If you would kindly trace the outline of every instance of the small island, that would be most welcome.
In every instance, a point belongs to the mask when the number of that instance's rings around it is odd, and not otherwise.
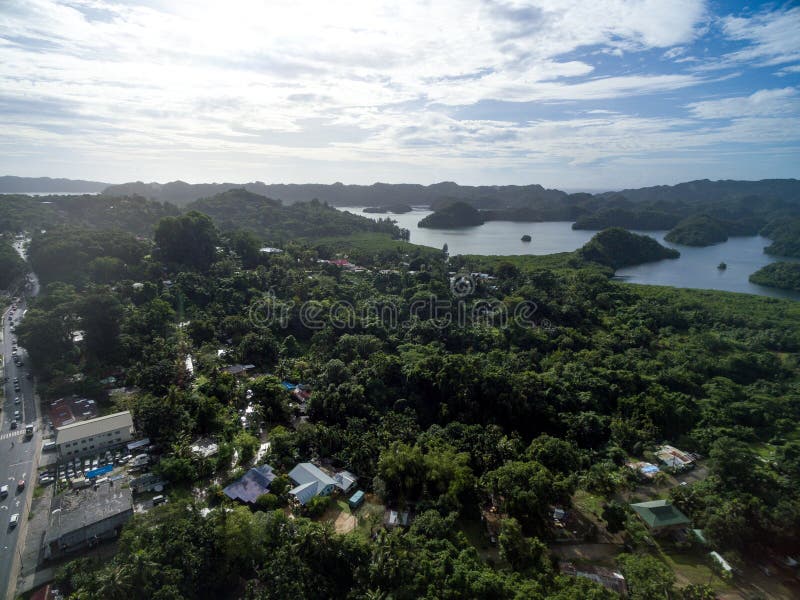
[[[521,241],[524,242],[530,242],[532,241],[532,237],[530,235],[526,234],[521,237]]]
[[[676,226],[665,236],[664,240],[674,243],[689,246],[701,247],[708,246],[727,241],[728,237],[728,233],[723,223],[712,217],[705,215],[702,215],[683,220]]]
[[[749,276],[749,281],[752,283],[765,286],[800,292],[800,263],[792,262],[776,262],[765,266]]]
[[[427,228],[458,228],[482,225],[485,221],[484,217],[477,209],[463,201],[457,201],[442,208],[427,216],[418,223],[418,227]]]
[[[678,251],[663,246],[656,240],[648,236],[635,234],[621,228],[608,228],[594,235],[590,241],[577,251],[579,257],[585,261],[598,263],[615,269],[665,259],[675,259],[681,255]]]
[[[397,214],[402,214],[410,212],[413,210],[411,206],[404,204],[392,204],[392,205],[368,207],[363,209],[363,213],[369,213],[384,214],[388,213]]]
[[[727,269],[727,264],[724,262],[720,262],[718,266],[717,265],[717,269],[722,271]]]

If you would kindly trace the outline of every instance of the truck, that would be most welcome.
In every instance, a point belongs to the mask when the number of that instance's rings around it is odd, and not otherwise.
[[[32,438],[34,431],[34,426],[31,422],[31,424],[27,424],[25,428],[25,439],[29,439]]]

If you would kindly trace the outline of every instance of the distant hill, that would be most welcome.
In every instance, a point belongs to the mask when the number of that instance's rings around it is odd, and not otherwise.
[[[372,232],[387,233],[397,240],[404,237],[403,232],[389,218],[376,220],[336,209],[324,203],[315,200],[284,205],[279,201],[252,192],[243,188],[236,188],[190,203],[186,208],[209,215],[221,230],[228,231],[239,229],[247,230],[273,242],[283,242],[299,238],[314,239],[333,236],[344,236],[356,233]]]
[[[109,184],[95,181],[75,180],[62,178],[34,177],[0,176],[0,194],[35,193],[101,193]]]
[[[429,205],[435,209],[454,201],[465,201],[479,208],[503,208],[524,206],[532,201],[558,201],[567,197],[566,193],[556,190],[547,190],[540,185],[517,186],[461,186],[452,182],[444,182],[425,186],[417,184],[394,184],[376,183],[371,185],[319,184],[266,184],[262,182],[194,184],[178,181],[163,184],[137,182],[110,186],[103,192],[109,195],[139,195],[152,199],[183,205],[203,197],[208,197],[236,188],[241,188],[260,195],[281,200],[285,203],[306,202],[316,199],[334,206],[368,206]]]
[[[800,203],[800,181],[795,179],[769,179],[757,181],[729,180],[712,181],[706,179],[686,182],[670,186],[665,185],[623,190],[598,194],[593,197],[600,200],[619,194],[633,203],[648,202],[665,202],[669,203],[680,202],[690,204],[703,204],[752,196],[781,200],[790,200]]]

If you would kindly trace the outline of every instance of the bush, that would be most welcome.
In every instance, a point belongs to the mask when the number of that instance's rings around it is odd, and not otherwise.
[[[306,515],[311,518],[320,517],[327,509],[331,502],[331,498],[328,496],[314,496],[305,506]]]

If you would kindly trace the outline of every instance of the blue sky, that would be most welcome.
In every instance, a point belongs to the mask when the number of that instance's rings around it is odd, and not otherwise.
[[[325,2],[240,0],[163,2],[158,0],[3,0],[0,4],[0,174],[81,178],[115,182],[142,180],[309,182],[433,182],[450,180],[465,184],[538,184],[565,189],[608,189],[673,183],[694,179],[800,177],[800,9],[795,2],[728,2],[693,0],[438,0],[434,2]]]

